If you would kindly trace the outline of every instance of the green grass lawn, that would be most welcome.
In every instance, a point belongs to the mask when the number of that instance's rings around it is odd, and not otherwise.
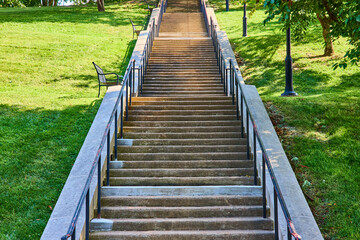
[[[341,39],[334,44],[336,55],[332,57],[322,57],[323,51],[323,45],[321,29],[316,21],[310,28],[307,36],[304,40],[292,43],[292,56],[294,60],[294,87],[299,97],[288,98],[280,97],[285,88],[285,70],[284,61],[286,53],[286,42],[285,33],[280,31],[281,27],[276,20],[264,26],[262,22],[266,16],[263,10],[258,11],[248,19],[248,38],[242,38],[242,21],[243,13],[239,3],[231,2],[230,12],[225,12],[225,1],[212,1],[221,30],[226,31],[234,50],[239,56],[243,63],[241,69],[247,84],[252,84],[256,86],[275,123],[277,131],[281,134],[282,143],[293,166],[301,185],[323,234],[326,239],[360,239],[360,106],[360,67],[354,66],[344,69],[332,70],[332,65],[343,56],[348,47],[345,40]]]
[[[98,13],[96,6],[8,9],[0,9],[0,180],[0,239],[24,240],[39,239],[70,171],[93,119],[101,102],[101,98],[97,98],[97,77],[91,62],[95,60],[105,71],[118,72],[123,71],[135,42],[132,38],[132,29],[128,18],[130,17],[137,23],[147,22],[145,6],[130,2],[106,6],[106,12]],[[103,87],[102,96],[106,93]]]

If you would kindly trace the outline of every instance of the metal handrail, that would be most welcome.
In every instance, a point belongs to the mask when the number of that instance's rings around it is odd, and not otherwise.
[[[221,76],[221,81],[224,85],[224,91],[227,95],[228,88],[232,97],[232,101],[235,106],[235,99],[236,101],[237,119],[239,120],[241,115],[241,135],[243,138],[245,134],[244,117],[244,105],[246,108],[246,127],[247,149],[247,157],[250,158],[250,147],[249,118],[253,127],[253,136],[254,180],[254,184],[257,185],[257,175],[256,150],[257,140],[262,152],[262,178],[263,200],[263,217],[266,218],[266,171],[266,164],[274,189],[274,203],[275,239],[279,239],[278,212],[278,200],[287,224],[287,235],[288,239],[292,239],[293,236],[296,240],[301,240],[301,236],[296,231],[284,199],[279,186],[265,147],[257,128],[253,115],[250,110],[246,99],[244,96],[243,84],[241,84],[239,75],[232,59],[228,60],[230,68],[226,66],[226,59],[221,48],[216,28],[217,27],[210,15],[210,22],[209,24],[206,8],[206,0],[201,0],[201,9],[204,15],[206,28],[209,35],[212,38],[216,54],[217,62]],[[231,79],[228,87],[228,76]],[[240,103],[239,102],[239,93],[241,94]],[[239,112],[239,106],[241,112]]]
[[[85,239],[89,240],[90,210],[90,184],[95,172],[96,166],[98,175],[97,178],[98,194],[97,209],[97,217],[101,218],[101,203],[100,199],[101,195],[101,152],[103,151],[106,141],[107,143],[107,156],[106,158],[107,164],[106,185],[109,185],[110,157],[110,130],[113,120],[114,122],[115,143],[114,150],[115,159],[117,159],[117,152],[118,120],[118,115],[120,118],[120,136],[122,139],[123,133],[123,121],[128,119],[128,108],[132,101],[132,94],[135,90],[134,86],[135,82],[135,70],[138,70],[138,90],[140,89],[139,84],[141,87],[144,80],[144,75],[146,72],[146,66],[148,62],[152,48],[154,39],[156,34],[158,35],[163,13],[165,12],[167,4],[167,0],[162,0],[160,4],[160,12],[157,24],[156,25],[154,17],[149,25],[150,28],[148,36],[146,40],[143,53],[140,59],[140,67],[136,68],[136,63],[135,59],[131,59],[128,65],[122,82],[122,86],[109,120],[107,124],[99,147],[88,176],[77,206],[67,232],[64,236],[61,237],[61,240],[66,240],[71,237],[71,240],[75,240],[76,232],[76,226],[82,207],[86,201],[85,212],[86,216],[85,223]],[[125,98],[125,107],[126,111],[124,117],[124,96]],[[120,114],[117,113],[120,104]]]
[[[296,240],[301,240],[301,236],[297,233],[293,224],[287,207],[279,186],[265,147],[257,128],[253,115],[244,96],[244,91],[243,86],[240,82],[239,76],[236,71],[237,71],[232,59],[230,59],[230,77],[231,91],[231,95],[236,96],[237,108],[238,110],[239,94],[240,92],[241,110],[240,116],[244,116],[244,105],[246,108],[246,126],[247,130],[246,133],[248,154],[249,156],[249,118],[253,127],[253,138],[254,142],[253,144],[254,152],[253,156],[254,160],[254,183],[257,184],[257,177],[256,148],[257,140],[261,149],[262,155],[262,176],[263,198],[263,217],[266,218],[266,198],[265,193],[266,187],[265,164],[267,168],[274,187],[274,207],[275,229],[276,239],[278,239],[278,219],[277,202],[279,201],[281,207],[285,217],[287,223],[288,237],[290,240],[292,235]],[[242,136],[244,134],[244,121],[241,121]]]
[[[130,93],[131,91],[131,82],[129,79],[134,77],[132,69],[134,65],[135,61],[133,58],[129,63],[123,79],[122,86],[109,120],[107,124],[99,147],[86,182],[84,187],[76,209],[71,222],[68,229],[67,233],[60,238],[63,240],[70,238],[75,239],[76,224],[83,205],[86,200],[86,227],[85,236],[87,240],[89,237],[89,212],[90,204],[89,193],[91,181],[94,175],[96,166],[98,169],[98,186],[101,186],[101,153],[103,150],[106,140],[107,142],[107,160],[108,168],[109,170],[110,152],[110,128],[114,119],[115,119],[115,133],[117,133],[118,111],[119,104],[123,107],[123,102],[124,92],[127,100],[130,86]],[[98,217],[100,217],[101,211],[100,201],[98,201]],[[115,157],[117,157],[117,141],[115,141]],[[98,196],[102,195],[101,194],[101,187],[98,188]],[[120,114],[121,119],[121,123],[123,123],[122,114]],[[123,112],[123,108],[121,106],[121,113]],[[128,101],[126,101],[126,105],[128,106]],[[109,180],[107,177],[107,184]]]

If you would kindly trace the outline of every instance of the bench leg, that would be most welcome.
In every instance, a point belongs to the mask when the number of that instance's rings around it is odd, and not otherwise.
[[[100,95],[100,85],[99,85],[98,98]]]

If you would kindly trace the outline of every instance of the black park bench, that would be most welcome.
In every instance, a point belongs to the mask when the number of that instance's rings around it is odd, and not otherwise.
[[[123,76],[120,76],[116,73],[104,73],[102,69],[96,64],[93,62],[92,62],[97,72],[99,84],[99,87],[98,98],[100,94],[100,87],[102,86],[106,86],[107,88],[110,86],[119,85],[121,82]],[[106,76],[109,75],[115,75],[116,79],[108,79]]]

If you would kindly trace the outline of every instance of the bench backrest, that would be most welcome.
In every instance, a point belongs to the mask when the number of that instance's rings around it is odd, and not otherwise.
[[[130,17],[129,19],[132,25],[134,33],[136,30],[135,26],[132,20],[131,19]]]
[[[104,83],[106,83],[106,78],[103,71],[98,65],[93,62],[93,64],[97,72],[98,76],[98,78],[99,82]]]

